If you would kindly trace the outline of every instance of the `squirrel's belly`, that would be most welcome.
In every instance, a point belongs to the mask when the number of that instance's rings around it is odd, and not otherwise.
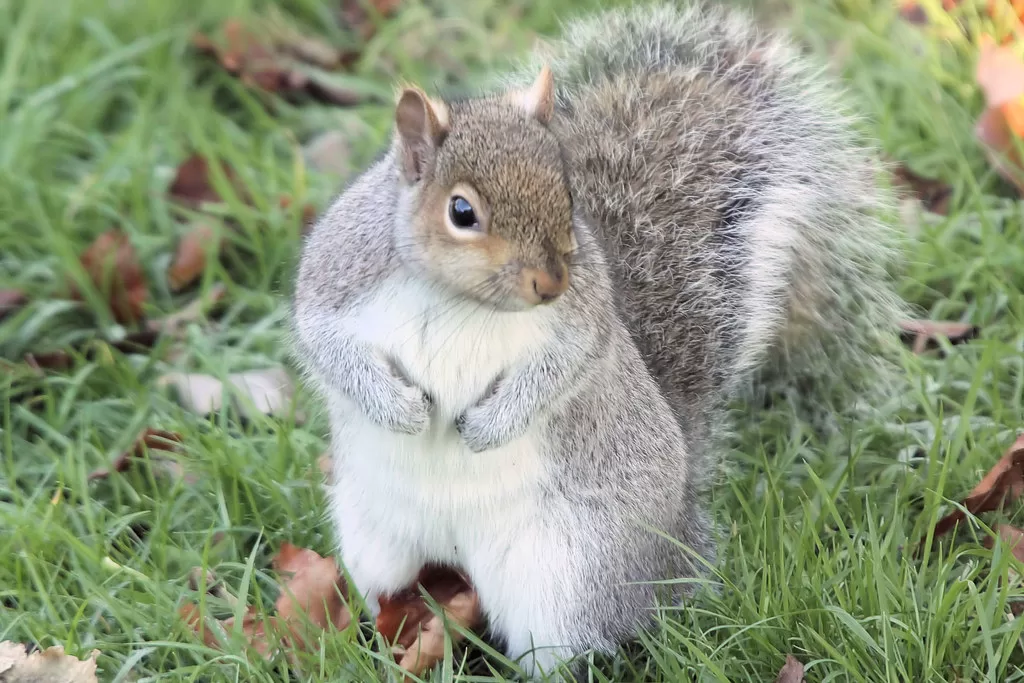
[[[463,443],[453,425],[434,421],[425,433],[413,436],[389,433],[332,400],[332,411],[344,410],[344,426],[332,434],[336,483],[329,494],[346,499],[348,510],[356,509],[367,525],[382,532],[381,543],[393,543],[415,548],[424,560],[467,564],[477,555],[496,552],[532,518],[536,518],[546,475],[540,439],[533,431],[499,449],[474,454]]]

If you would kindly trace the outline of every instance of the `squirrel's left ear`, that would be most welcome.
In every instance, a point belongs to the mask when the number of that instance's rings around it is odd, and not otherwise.
[[[544,65],[534,82],[529,88],[510,92],[509,97],[529,114],[545,125],[549,123],[553,115],[555,101],[553,76],[549,67]]]
[[[409,86],[402,90],[398,98],[395,114],[396,138],[403,177],[411,184],[420,180],[429,164],[433,162],[436,152],[448,131],[448,111],[445,103],[429,98],[421,89]]]

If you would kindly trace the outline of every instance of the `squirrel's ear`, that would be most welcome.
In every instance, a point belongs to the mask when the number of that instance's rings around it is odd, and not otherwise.
[[[529,88],[511,92],[509,97],[529,114],[545,125],[549,123],[553,115],[555,102],[553,74],[548,66],[544,65],[534,82]]]
[[[418,181],[423,175],[426,167],[433,159],[447,131],[448,121],[448,111],[446,105],[442,102],[430,99],[422,90],[414,87],[406,87],[400,93],[396,107],[395,117],[397,134],[396,138],[403,177],[410,183]]]

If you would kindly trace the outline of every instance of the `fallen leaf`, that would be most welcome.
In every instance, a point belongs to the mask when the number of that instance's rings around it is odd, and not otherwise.
[[[120,454],[114,459],[109,468],[96,469],[88,475],[87,480],[105,479],[113,472],[124,472],[131,468],[137,459],[143,458],[148,452],[151,464],[157,469],[167,473],[175,479],[186,478],[184,469],[178,461],[172,458],[158,455],[159,452],[174,453],[180,452],[180,446],[183,440],[179,434],[163,430],[147,428],[138,435],[130,448]]]
[[[913,197],[918,200],[927,211],[941,215],[947,215],[952,194],[952,189],[950,185],[940,180],[923,177],[913,172],[906,165],[899,165],[893,173],[895,185],[909,193]]]
[[[27,297],[24,292],[14,289],[0,290],[0,319],[13,312],[21,308],[27,302]]]
[[[321,66],[325,55],[319,54],[310,62],[310,43],[307,39],[300,48],[296,43],[275,39],[265,27],[259,32],[237,20],[233,19],[225,22],[222,28],[224,40],[215,40],[201,33],[193,35],[193,46],[201,53],[216,59],[223,68],[251,88],[292,98],[297,95],[303,95],[330,104],[346,106],[360,102],[364,97],[330,82],[308,66]],[[337,62],[342,63],[344,55],[338,52]]]
[[[999,524],[996,528],[997,537],[1009,546],[1012,553],[1018,561],[1024,562],[1024,531],[1009,525],[1003,524]],[[985,547],[992,549],[995,544],[994,537],[986,537],[984,541]]]
[[[65,370],[71,367],[72,363],[72,357],[66,351],[51,351],[53,352],[33,353],[26,353],[24,357],[25,363],[39,373],[44,369],[61,370]]]
[[[341,21],[350,28],[364,41],[369,40],[375,34],[376,30],[371,13],[367,8],[371,8],[373,12],[383,17],[391,16],[398,9],[401,0],[341,0],[339,10]]]
[[[168,269],[167,274],[169,284],[171,291],[177,292],[192,284],[200,278],[206,267],[207,251],[212,243],[216,245],[211,249],[214,255],[219,254],[228,240],[222,233],[218,240],[218,229],[209,222],[204,221],[194,224],[191,228],[182,238],[178,245],[175,256]]]
[[[296,644],[306,642],[304,627],[309,625],[325,630],[330,625],[339,630],[348,627],[352,617],[344,598],[348,589],[334,558],[326,558],[309,549],[299,548],[289,543],[284,543],[272,562],[273,569],[279,574],[288,576],[282,581],[281,594],[274,605],[279,619],[287,624]]]
[[[231,617],[224,620],[215,620],[205,618],[197,604],[187,603],[179,609],[179,616],[196,634],[201,636],[204,644],[209,648],[222,649],[227,636],[234,628],[235,618]],[[272,644],[270,635],[277,631],[277,620],[272,616],[265,621],[260,619],[256,608],[249,606],[243,616],[241,631],[248,645],[265,658],[270,659],[273,655]]]
[[[209,159],[195,152],[178,166],[174,179],[168,189],[168,195],[171,199],[193,208],[198,208],[205,203],[224,203],[224,198],[214,186],[211,177]],[[244,202],[249,203],[249,195],[230,165],[220,160],[218,164],[222,173],[240,199]]]
[[[5,683],[94,683],[98,680],[96,676],[97,661],[100,651],[95,649],[90,652],[87,659],[81,660],[65,653],[61,645],[52,646],[43,651],[37,651],[27,655],[26,647],[22,644],[9,641],[0,642],[0,682]]]
[[[905,340],[913,340],[912,350],[916,354],[921,354],[930,348],[937,348],[939,338],[947,338],[951,344],[957,344],[965,342],[976,337],[979,331],[977,327],[968,323],[948,321],[922,320],[906,320],[900,322],[899,326]]]
[[[787,655],[785,662],[774,683],[801,683],[804,679],[804,666],[796,658],[791,655]]]
[[[240,411],[249,418],[255,413],[270,415],[283,415],[290,406],[294,392],[294,385],[288,373],[282,368],[269,368],[228,375],[227,382],[234,391]],[[223,405],[225,387],[223,382],[215,377],[203,374],[173,372],[158,378],[157,383],[160,387],[174,386],[183,405],[193,412],[203,415],[219,412]]]
[[[425,672],[444,657],[445,621],[469,630],[480,625],[482,618],[478,596],[465,575],[452,568],[429,564],[421,570],[416,582],[443,609],[444,617],[435,614],[417,588],[408,588],[389,597],[379,598],[380,610],[376,622],[377,630],[391,645],[401,667],[415,675]],[[455,641],[462,637],[458,632],[452,632],[451,636]]]
[[[1024,493],[1024,435],[1020,435],[997,463],[982,479],[963,501],[963,507],[972,515],[999,509],[1006,503],[1014,501]],[[958,507],[937,522],[934,529],[934,536],[938,537],[953,529],[958,523],[966,518],[965,512]]]
[[[307,204],[302,207],[301,216],[303,227],[302,233],[307,232],[312,226],[316,220],[318,213],[316,207],[310,204]],[[282,209],[288,209],[291,205],[292,201],[290,197],[282,196],[278,202]]]
[[[227,293],[226,287],[220,282],[211,287],[206,296],[200,296],[179,311],[162,318],[148,320],[147,326],[149,330],[156,333],[173,337],[179,337],[184,327],[189,324],[201,321],[209,311],[223,300]]]
[[[975,129],[976,135],[981,142],[990,161],[1004,178],[1024,193],[1024,167],[1016,145],[1024,135],[1024,62],[1012,48],[997,45],[990,36],[982,36],[980,52],[976,73],[976,79],[985,97],[986,108],[980,116]]]
[[[109,307],[116,321],[123,324],[136,322],[143,317],[143,306],[148,297],[148,289],[142,269],[138,262],[136,253],[126,234],[118,229],[112,229],[101,234],[81,256],[80,261],[96,288],[107,296]],[[81,293],[73,286],[72,297],[81,301]]]

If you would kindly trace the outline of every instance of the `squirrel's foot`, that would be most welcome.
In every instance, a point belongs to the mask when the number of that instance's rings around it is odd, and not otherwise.
[[[464,441],[472,451],[477,453],[498,448],[507,444],[525,433],[527,425],[510,418],[507,411],[502,410],[501,401],[487,400],[468,409],[456,419],[456,427]]]
[[[428,426],[432,402],[429,396],[417,387],[396,381],[396,387],[389,397],[382,402],[376,415],[370,416],[383,427],[394,432],[413,435],[421,433]]]

